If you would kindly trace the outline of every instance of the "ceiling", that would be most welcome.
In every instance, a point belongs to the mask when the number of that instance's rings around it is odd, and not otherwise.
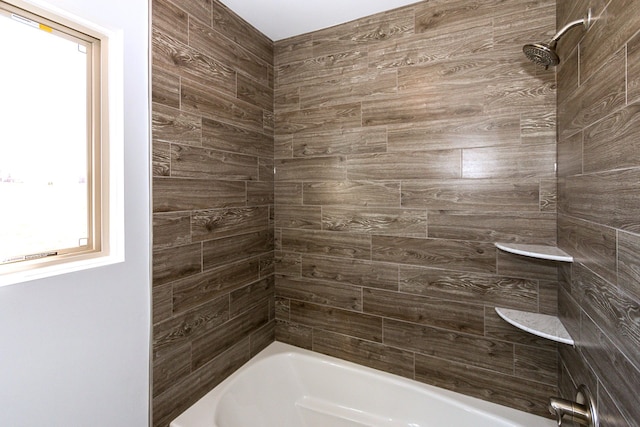
[[[222,2],[236,13],[271,39],[275,41],[340,24],[377,13],[393,9],[416,2],[418,0],[222,0]]]

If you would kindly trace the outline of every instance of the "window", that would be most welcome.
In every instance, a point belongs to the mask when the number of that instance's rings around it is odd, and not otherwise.
[[[101,80],[104,68],[100,36],[89,35],[67,19],[61,19],[63,25],[50,15],[46,17],[4,2],[0,0],[0,56],[4,60],[0,70],[0,79],[3,83],[0,108],[0,274],[108,255],[109,238],[105,238],[108,229],[108,141],[105,86]]]

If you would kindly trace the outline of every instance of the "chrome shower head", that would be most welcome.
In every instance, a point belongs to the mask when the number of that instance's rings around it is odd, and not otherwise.
[[[546,68],[557,65],[560,61],[559,57],[555,51],[558,40],[570,29],[580,25],[584,26],[585,31],[589,29],[592,20],[591,9],[588,9],[586,16],[582,19],[576,20],[571,22],[566,25],[551,39],[549,43],[540,43],[526,44],[523,48],[523,52],[529,60]]]
[[[539,43],[527,44],[522,48],[525,55],[529,60],[546,68],[557,65],[560,61],[555,49],[555,41],[552,45],[545,43]]]

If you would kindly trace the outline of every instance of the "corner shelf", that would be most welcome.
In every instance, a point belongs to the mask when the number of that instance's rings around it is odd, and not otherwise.
[[[557,261],[564,262],[573,262],[573,257],[555,246],[553,246],[522,244],[500,243],[495,243],[496,247],[506,252],[534,258]]]
[[[494,309],[502,319],[514,326],[531,334],[565,344],[574,345],[574,341],[558,317],[536,313],[527,312],[516,310],[497,307]]]

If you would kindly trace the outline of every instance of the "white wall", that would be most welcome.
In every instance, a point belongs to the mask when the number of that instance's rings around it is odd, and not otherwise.
[[[0,426],[15,427],[55,427],[59,426],[100,427],[140,427],[149,425],[148,409],[150,304],[150,228],[148,46],[148,0],[44,0],[49,4],[93,21],[102,26],[124,30],[125,56],[124,84],[125,92],[125,240],[126,262],[114,265],[0,288]]]

